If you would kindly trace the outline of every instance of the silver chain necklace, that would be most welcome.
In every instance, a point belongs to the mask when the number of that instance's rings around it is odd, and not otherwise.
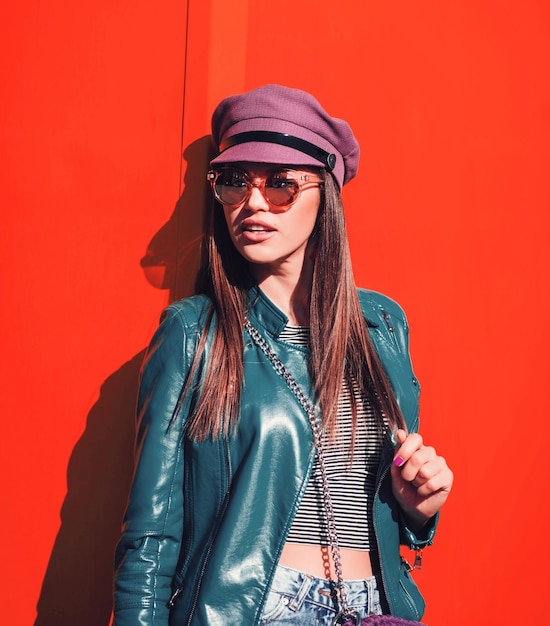
[[[343,576],[340,551],[330,490],[324,454],[324,443],[322,426],[318,418],[313,405],[295,379],[268,344],[265,339],[247,318],[244,327],[254,342],[270,361],[276,371],[285,381],[307,415],[312,431],[322,482],[323,505],[327,527],[327,532],[334,568],[336,574],[339,600],[341,610],[334,622],[335,624],[344,619],[357,619],[357,612],[349,608]]]

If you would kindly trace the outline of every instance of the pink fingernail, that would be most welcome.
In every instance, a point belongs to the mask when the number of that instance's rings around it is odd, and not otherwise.
[[[394,460],[393,462],[396,467],[400,467],[404,464],[404,460],[401,456],[397,456]]]

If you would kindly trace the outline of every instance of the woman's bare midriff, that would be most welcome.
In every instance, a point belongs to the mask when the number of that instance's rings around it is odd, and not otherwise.
[[[286,543],[279,562],[280,565],[301,571],[316,577],[335,580],[336,578],[329,547],[302,544]],[[344,548],[340,548],[343,576],[344,580],[359,580],[371,577],[373,572],[370,556],[370,552]]]

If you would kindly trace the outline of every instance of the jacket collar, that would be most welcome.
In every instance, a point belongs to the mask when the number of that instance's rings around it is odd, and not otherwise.
[[[253,286],[248,293],[247,315],[253,324],[262,326],[265,330],[273,336],[278,337],[288,323],[288,318],[264,293],[258,286]],[[363,314],[367,322],[368,327],[375,328],[379,325],[375,315],[367,315],[368,312],[363,310]]]
[[[278,337],[288,322],[288,318],[264,293],[258,286],[253,286],[248,293],[248,306],[247,315],[250,319],[253,325],[259,325],[274,337]]]

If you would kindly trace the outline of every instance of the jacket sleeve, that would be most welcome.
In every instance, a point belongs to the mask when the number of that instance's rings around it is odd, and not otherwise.
[[[383,314],[392,332],[396,334],[402,357],[407,361],[407,367],[411,374],[413,386],[420,390],[420,385],[413,373],[409,347],[409,328],[407,319],[405,314],[401,307],[393,301],[389,301]],[[400,540],[402,544],[407,546],[413,550],[420,550],[432,544],[435,534],[439,517],[439,512],[430,519],[421,531],[416,533],[407,527],[402,513],[400,511]],[[415,413],[415,420],[411,424],[414,430],[418,430],[419,425],[418,406],[418,396],[416,396],[416,401],[417,407]],[[392,324],[391,319],[397,320],[395,324]]]
[[[435,534],[439,518],[439,511],[427,522],[422,531],[415,534],[412,530],[408,528],[402,516],[400,520],[401,530],[401,543],[407,546],[412,550],[420,550],[432,544]]]
[[[399,304],[384,295],[373,292],[363,292],[359,294],[362,298],[363,310],[371,311],[371,321],[377,327],[371,333],[378,353],[389,377],[408,428],[411,432],[419,430],[419,402],[420,384],[413,371],[409,349],[409,328],[406,316]],[[421,549],[432,544],[440,514],[437,514],[426,524],[421,533],[416,534],[407,527],[403,515],[399,509],[399,516],[400,542],[412,549]]]
[[[183,529],[183,448],[181,438],[183,411],[176,417],[176,409],[189,367],[190,354],[186,349],[187,335],[181,311],[172,306],[164,313],[159,327],[148,349],[142,372],[138,402],[138,424],[136,444],[136,466],[128,504],[123,523],[122,534],[115,553],[114,626],[168,626],[168,605],[171,592],[171,584],[178,561]]]

